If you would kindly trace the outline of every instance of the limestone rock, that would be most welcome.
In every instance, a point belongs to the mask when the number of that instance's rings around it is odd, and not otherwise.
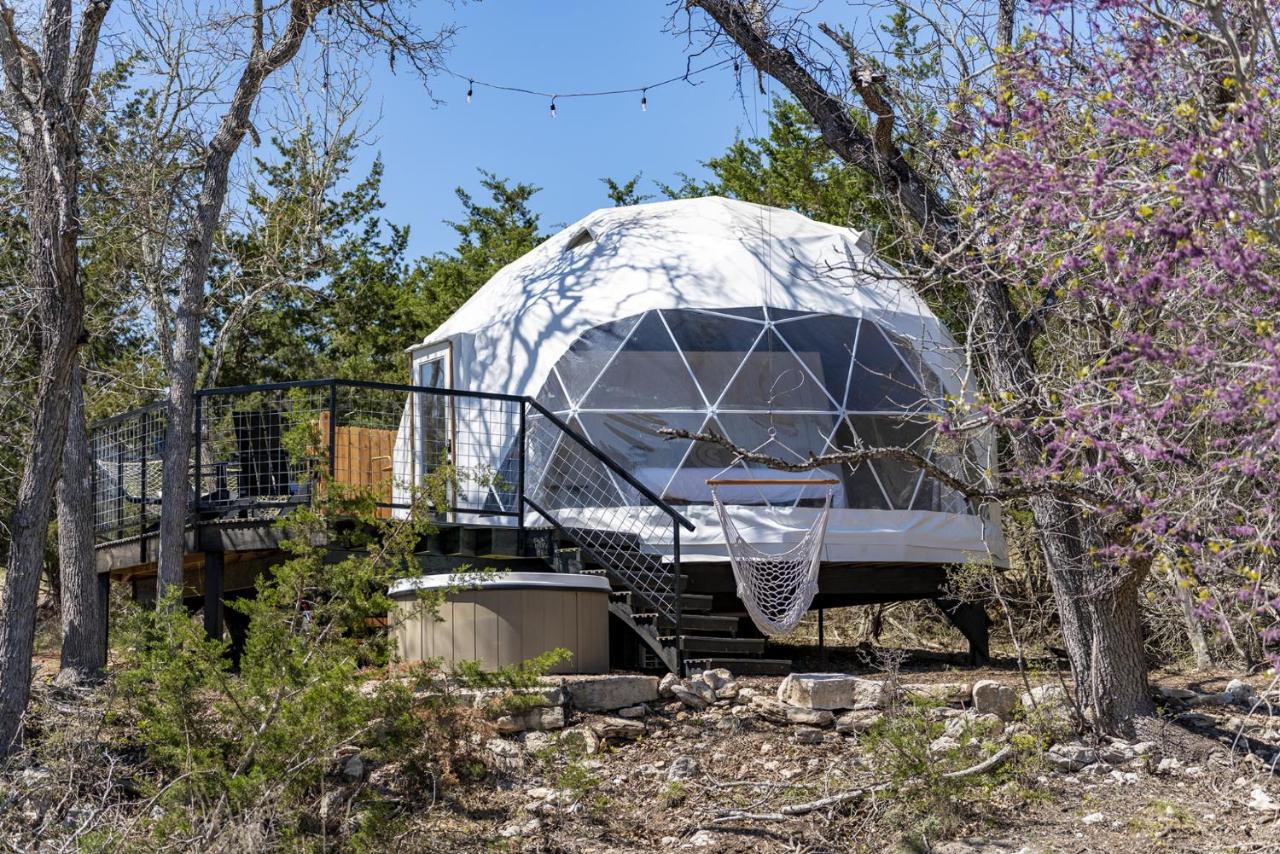
[[[500,717],[494,722],[499,733],[508,734],[522,732],[526,730],[543,731],[563,728],[566,722],[564,710],[562,706],[549,707],[538,707],[519,713]]]
[[[1095,750],[1084,745],[1074,744],[1055,744],[1045,755],[1046,760],[1059,771],[1076,771],[1097,763],[1098,755]]]
[[[1021,696],[1021,704],[1025,709],[1030,710],[1039,708],[1043,711],[1050,711],[1067,706],[1068,698],[1066,692],[1060,685],[1043,685],[1032,688],[1030,692],[1024,692]]]
[[[1223,692],[1231,698],[1232,702],[1241,705],[1248,705],[1253,701],[1255,694],[1253,687],[1239,679],[1232,679],[1228,683]]]
[[[792,736],[793,740],[799,744],[812,745],[821,744],[823,740],[823,734],[821,730],[812,727],[804,726],[802,727],[797,727]]]
[[[812,709],[869,709],[882,707],[885,703],[885,687],[883,683],[844,674],[815,673],[811,674],[789,674],[778,687],[777,699],[791,705]]]
[[[789,722],[787,713],[788,705],[777,700],[757,695],[752,701],[752,707],[764,718],[775,723],[785,724]]]
[[[486,741],[485,748],[494,766],[500,770],[510,773],[518,772],[524,765],[524,757],[521,748],[513,742],[498,738]]]
[[[1197,692],[1185,688],[1169,687],[1161,687],[1159,690],[1160,695],[1167,699],[1184,700],[1189,700],[1197,697]]]
[[[1016,693],[1010,688],[993,680],[981,680],[974,684],[972,692],[972,701],[974,710],[981,714],[992,714],[1003,720],[1009,720],[1018,701]]]
[[[683,684],[688,690],[700,697],[703,701],[709,705],[715,702],[716,696],[715,690],[711,684],[706,681],[702,674],[688,678]]]
[[[1261,788],[1255,787],[1252,790],[1250,799],[1247,803],[1248,808],[1256,811],[1272,813],[1280,811],[1280,803],[1278,803]]]
[[[831,711],[822,709],[808,709],[789,705],[786,709],[786,716],[788,723],[816,727],[827,727],[832,725],[834,721],[834,715]]]
[[[853,710],[844,713],[835,719],[835,728],[837,732],[844,734],[853,734],[865,732],[881,721],[884,717],[880,712],[873,710]]]
[[[600,739],[590,727],[583,725],[580,725],[566,729],[561,733],[559,743],[570,751],[588,755],[596,753],[599,749]]]
[[[626,719],[637,719],[645,717],[649,714],[649,708],[643,703],[638,705],[622,708],[617,711],[617,716]]]
[[[344,760],[341,767],[341,772],[344,778],[350,782],[355,782],[363,779],[365,772],[365,763],[359,754],[353,754]]]
[[[711,703],[681,683],[677,683],[670,687],[675,697],[689,707],[699,711],[706,709]]]
[[[672,687],[681,681],[674,673],[669,672],[663,676],[658,685],[658,690],[660,697],[667,698],[673,697],[674,693]]]
[[[958,705],[970,702],[972,697],[973,689],[969,683],[923,683],[921,684],[906,684],[901,686],[902,692],[909,697],[952,705]]]
[[[589,728],[601,739],[632,739],[645,735],[646,729],[644,722],[618,717],[607,717],[589,723]]]
[[[703,681],[714,691],[718,693],[721,688],[733,682],[734,680],[731,672],[725,668],[718,668],[704,671],[701,675]]]
[[[577,709],[584,711],[608,711],[638,704],[655,702],[659,697],[659,679],[653,676],[626,674],[609,674],[568,680],[563,684],[570,700]]]

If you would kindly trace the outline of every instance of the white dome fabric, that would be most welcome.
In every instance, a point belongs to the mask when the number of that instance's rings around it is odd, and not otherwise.
[[[941,395],[965,396],[965,367],[951,338],[922,300],[867,251],[857,232],[813,221],[794,212],[719,198],[702,198],[595,211],[504,268],[416,349],[415,355],[450,342],[454,388],[534,396],[693,520],[699,529],[682,540],[683,553],[690,559],[726,559],[724,538],[709,502],[705,478],[779,476],[744,466],[719,449],[656,437],[662,425],[712,431],[787,460],[858,445],[908,445],[935,454],[930,417]],[[993,511],[975,515],[960,497],[901,465],[872,464],[841,473],[824,556],[827,561],[952,563],[975,559],[1005,562],[1004,546]],[[812,487],[722,488],[741,533],[761,549],[784,548],[806,532],[824,495]],[[956,471],[982,472],[988,451],[980,441],[946,452]],[[572,503],[569,485],[532,484],[541,500],[576,509],[583,524],[590,524],[591,508]],[[484,425],[456,427],[472,448],[483,441]],[[497,469],[510,449],[493,448]],[[618,490],[617,503],[629,504],[626,488]]]

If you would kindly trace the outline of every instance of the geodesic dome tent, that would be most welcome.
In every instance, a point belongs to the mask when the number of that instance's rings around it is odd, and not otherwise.
[[[696,523],[699,529],[683,541],[685,556],[721,560],[727,554],[706,481],[714,477],[761,479],[776,473],[743,461],[717,445],[662,438],[663,427],[716,432],[736,445],[790,461],[861,446],[914,448],[969,479],[993,467],[987,439],[935,436],[941,397],[965,397],[964,363],[954,342],[922,300],[871,254],[863,235],[788,211],[719,198],[702,198],[595,211],[496,274],[452,317],[412,350],[416,384],[532,396]],[[881,459],[823,470],[836,479],[823,559],[830,562],[952,564],[976,557],[1005,562],[1004,547],[994,510],[971,507],[962,497],[903,462]],[[724,486],[720,498],[731,507],[739,531],[761,548],[780,548],[804,536],[825,498],[827,488],[790,484]],[[593,507],[643,505],[631,488],[602,471],[560,475],[554,459],[528,460],[529,495],[591,523]],[[485,451],[498,471],[511,453],[512,427],[481,418],[457,423],[458,440]]]

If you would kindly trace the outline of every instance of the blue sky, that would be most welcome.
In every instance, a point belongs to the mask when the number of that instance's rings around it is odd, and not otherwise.
[[[392,75],[382,64],[377,68],[369,92],[368,114],[380,115],[369,154],[380,153],[387,168],[383,191],[388,221],[412,225],[411,255],[427,254],[453,247],[456,236],[441,220],[457,218],[456,185],[479,192],[477,168],[543,188],[533,201],[548,231],[609,203],[600,177],[624,179],[643,171],[645,192],[653,193],[653,179],[670,180],[678,170],[700,173],[698,163],[723,151],[738,133],[748,137],[766,102],[747,85],[745,109],[728,65],[705,74],[699,87],[678,82],[648,93],[648,111],[641,112],[639,94],[558,101],[556,119],[548,117],[549,100],[477,87],[471,104],[465,103],[466,82],[440,75],[433,83],[433,93],[445,103],[434,107],[419,81],[406,71]],[[685,40],[665,30],[671,9],[663,0],[487,0],[448,11],[445,3],[421,2],[415,11],[425,29],[443,9],[461,28],[447,62],[454,71],[482,80],[546,91],[604,90],[642,85],[684,73]],[[695,59],[698,68],[724,56]]]

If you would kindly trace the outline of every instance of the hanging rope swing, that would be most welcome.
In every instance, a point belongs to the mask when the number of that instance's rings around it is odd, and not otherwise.
[[[740,479],[710,479],[711,496],[724,533],[738,595],[756,626],[763,632],[772,636],[788,634],[794,630],[810,607],[818,591],[818,574],[836,480]],[[801,540],[785,552],[768,554],[755,547],[741,535],[720,495],[719,487],[749,485],[827,486],[826,497],[817,518]]]

